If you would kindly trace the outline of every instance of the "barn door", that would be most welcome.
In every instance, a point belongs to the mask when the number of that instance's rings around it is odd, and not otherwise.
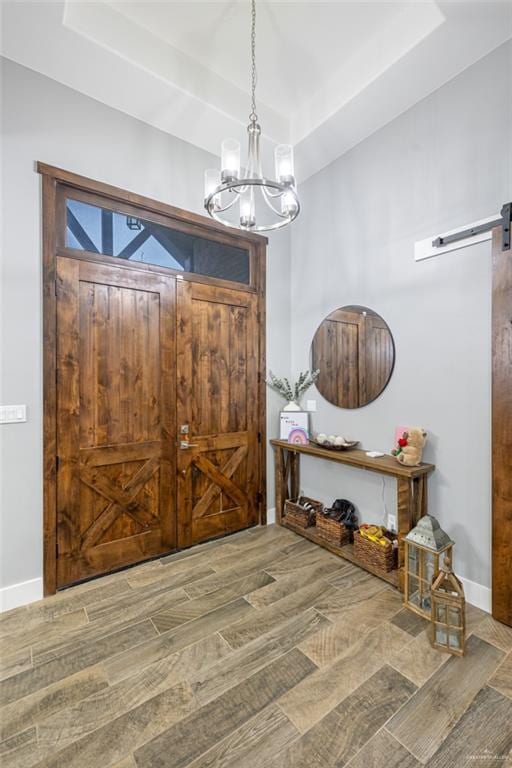
[[[493,230],[492,250],[493,266],[492,331],[492,608],[492,617],[512,627],[512,324],[511,320],[512,300],[512,250],[504,250],[502,231],[501,227]]]
[[[71,259],[57,258],[57,587],[168,551],[176,547],[175,496],[175,278]]]
[[[178,443],[178,499],[179,519],[178,542],[180,548],[257,523],[258,457],[258,337],[257,294],[179,280],[177,295],[177,326],[178,402],[177,409]]]

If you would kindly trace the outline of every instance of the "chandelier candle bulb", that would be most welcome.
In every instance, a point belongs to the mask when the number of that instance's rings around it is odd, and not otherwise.
[[[204,176],[204,185],[205,197],[207,197],[214,192],[221,182],[220,173],[218,169],[206,169]],[[220,200],[216,198],[214,201],[214,204],[218,210],[220,207]]]
[[[275,160],[275,169],[276,177],[280,183],[292,185],[294,184],[294,169],[293,146],[286,144],[281,144],[276,147],[274,152]]]
[[[226,138],[221,145],[221,155],[222,181],[232,181],[238,179],[240,174],[240,144],[236,139]]]
[[[295,196],[290,192],[285,192],[281,198],[281,209],[283,214],[288,215],[294,212],[297,205]]]
[[[253,227],[255,222],[254,199],[253,189],[249,187],[240,197],[240,224],[245,228]]]

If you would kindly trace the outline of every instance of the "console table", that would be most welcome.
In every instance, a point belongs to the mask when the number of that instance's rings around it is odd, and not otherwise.
[[[423,463],[416,467],[409,467],[399,464],[393,456],[387,455],[377,458],[369,458],[362,449],[351,449],[344,451],[334,451],[310,444],[306,445],[298,445],[275,439],[270,441],[275,453],[276,523],[288,528],[334,553],[382,578],[403,591],[404,587],[404,537],[423,515],[427,514],[427,477],[436,467],[431,464]],[[302,454],[397,478],[397,508],[396,512],[399,548],[398,555],[398,569],[387,573],[360,562],[354,553],[352,544],[338,546],[324,540],[317,535],[314,526],[304,529],[299,528],[287,522],[284,513],[284,504],[287,499],[297,499],[300,494],[300,458]]]

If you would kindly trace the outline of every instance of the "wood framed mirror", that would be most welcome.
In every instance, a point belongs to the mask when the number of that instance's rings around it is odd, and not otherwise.
[[[395,361],[395,347],[393,337],[387,324],[379,314],[367,307],[356,305],[350,305],[334,310],[322,322],[316,332],[311,345],[312,368],[320,371],[316,386],[325,399],[341,408],[353,409],[362,407],[372,402],[384,391],[391,377]]]

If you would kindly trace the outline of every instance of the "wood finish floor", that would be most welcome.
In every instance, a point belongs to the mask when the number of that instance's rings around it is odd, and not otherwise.
[[[432,650],[426,636],[426,622],[401,608],[401,596],[389,585],[285,529],[272,526],[254,529],[94,581],[0,616],[1,667],[0,762],[2,768],[268,768],[402,768],[512,765],[512,631],[473,607],[467,612],[470,636],[465,658],[450,657]]]

